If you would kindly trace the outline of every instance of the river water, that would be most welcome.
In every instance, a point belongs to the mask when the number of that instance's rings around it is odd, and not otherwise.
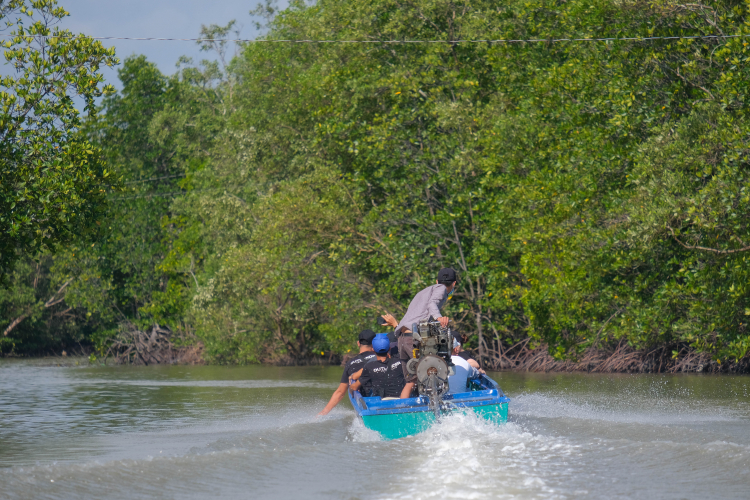
[[[485,498],[552,499],[581,498],[750,499],[750,378],[729,376],[597,375],[492,373],[511,399],[509,423],[496,427],[470,416],[451,416],[421,435],[385,443],[359,423],[347,401],[325,418],[315,418],[338,383],[340,367],[110,367],[56,366],[48,361],[0,361],[0,499],[136,499],[247,498],[290,499]]]

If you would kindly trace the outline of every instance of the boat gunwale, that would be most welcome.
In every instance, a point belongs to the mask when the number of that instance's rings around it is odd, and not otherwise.
[[[365,398],[357,391],[349,393],[349,398],[352,405],[359,416],[370,416],[426,412],[430,411],[426,399],[421,396],[410,398],[383,401],[379,397]],[[476,379],[486,389],[449,394],[443,400],[450,403],[458,409],[508,404],[511,400],[506,397],[495,381],[483,375]]]

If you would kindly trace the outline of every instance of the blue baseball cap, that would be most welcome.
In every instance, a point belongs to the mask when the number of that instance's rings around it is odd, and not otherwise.
[[[380,333],[375,335],[375,337],[372,342],[372,346],[374,351],[378,354],[385,354],[389,351],[390,347],[390,341],[387,333]]]

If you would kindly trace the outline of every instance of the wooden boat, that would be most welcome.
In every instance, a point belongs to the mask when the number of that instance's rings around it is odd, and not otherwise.
[[[425,396],[403,399],[389,399],[383,400],[379,397],[362,397],[358,391],[348,393],[352,405],[366,427],[379,433],[386,439],[395,439],[417,434],[429,428],[436,420],[436,414],[429,406],[429,400]],[[456,412],[470,412],[496,423],[503,423],[507,421],[509,399],[504,394],[496,382],[485,375],[468,382],[472,386],[465,392],[443,395],[440,414]]]

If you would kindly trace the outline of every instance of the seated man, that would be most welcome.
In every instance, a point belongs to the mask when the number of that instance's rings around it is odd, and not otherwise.
[[[366,397],[378,396],[384,399],[392,399],[399,398],[405,383],[400,359],[391,357],[389,353],[390,347],[390,342],[387,334],[377,334],[372,343],[376,358],[367,363],[356,381],[350,387],[351,391],[362,388]]]
[[[375,354],[373,351],[372,344],[375,334],[372,330],[366,329],[359,334],[359,339],[357,343],[359,348],[359,354],[351,359],[346,363],[339,387],[335,391],[326,406],[318,415],[322,416],[328,414],[343,398],[349,385],[350,377],[357,372],[369,361],[375,358]]]
[[[475,368],[468,363],[465,359],[458,355],[461,347],[460,343],[454,338],[453,343],[453,354],[451,359],[455,366],[455,374],[448,377],[449,389],[449,394],[459,393],[467,391],[467,386],[468,380],[478,377],[481,374],[485,374],[484,370]]]
[[[459,352],[456,354],[465,360],[473,367],[479,369],[480,367],[479,363],[474,359],[468,351],[464,350],[463,345],[465,343],[466,339],[462,334],[456,331],[452,331],[454,338],[458,341],[459,345]]]
[[[416,382],[416,375],[408,374],[406,367],[407,361],[413,357],[413,348],[412,325],[431,317],[440,322],[444,328],[449,324],[449,318],[442,316],[440,310],[452,295],[457,285],[457,276],[455,270],[451,268],[444,268],[439,271],[436,283],[420,291],[411,302],[407,311],[394,332],[398,340],[399,357],[402,362],[402,366],[406,383],[401,398],[409,398]]]

